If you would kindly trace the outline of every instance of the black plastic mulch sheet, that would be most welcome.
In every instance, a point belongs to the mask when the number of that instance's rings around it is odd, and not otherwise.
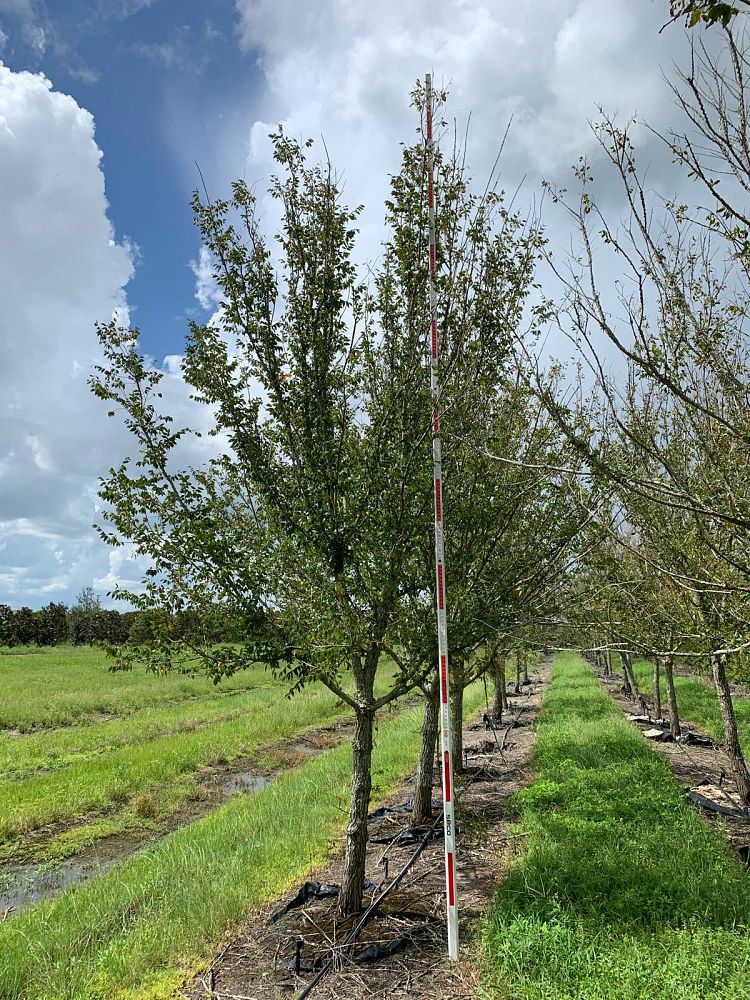
[[[323,883],[316,881],[306,881],[295,896],[269,918],[267,922],[267,926],[273,925],[293,909],[299,908],[312,901],[336,897],[340,894],[341,886],[336,883]],[[378,887],[373,883],[366,879],[363,887],[365,891],[375,891]]]
[[[364,963],[378,960],[394,954],[402,950],[407,947],[409,943],[409,939],[401,937],[382,945],[378,944],[371,945],[354,956],[354,962],[359,963]]]

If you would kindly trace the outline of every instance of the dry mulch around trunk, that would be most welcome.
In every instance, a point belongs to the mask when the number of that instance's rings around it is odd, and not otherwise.
[[[625,715],[637,716],[630,721],[645,733],[655,729],[664,729],[664,739],[648,739],[649,744],[667,757],[674,775],[696,806],[724,835],[731,850],[747,865],[750,844],[750,817],[743,813],[727,755],[703,730],[691,723],[681,722],[682,737],[678,742],[669,737],[669,726],[642,719],[638,704],[624,695],[621,686],[623,681],[618,677],[608,678],[600,675],[603,684]]]
[[[549,679],[549,664],[519,695],[512,695],[508,721],[518,718],[519,726],[487,731],[481,721],[472,720],[463,728],[468,764],[465,774],[456,777],[457,877],[462,961],[453,964],[446,958],[445,891],[442,819],[438,819],[433,837],[353,945],[343,948],[341,943],[352,924],[335,920],[335,898],[316,899],[290,911],[269,925],[268,920],[294,897],[297,889],[254,914],[214,958],[210,966],[188,986],[182,996],[191,1000],[286,1000],[296,997],[331,958],[335,967],[310,994],[317,1000],[355,1000],[380,998],[421,1000],[475,998],[480,972],[472,961],[473,933],[490,900],[509,860],[521,846],[509,831],[508,797],[532,781],[531,751],[543,690]],[[418,844],[391,838],[409,828],[410,812],[388,810],[370,821],[366,874],[373,887],[365,895],[365,907],[393,880],[414,854]],[[324,884],[341,882],[342,852],[327,867],[308,876]],[[399,806],[412,794],[413,777],[405,782],[399,794],[382,805]],[[440,776],[436,770],[433,799],[441,800]]]

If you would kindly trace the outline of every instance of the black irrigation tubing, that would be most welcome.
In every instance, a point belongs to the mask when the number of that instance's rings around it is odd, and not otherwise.
[[[342,948],[354,942],[369,921],[375,914],[386,896],[399,884],[410,868],[414,864],[426,847],[438,823],[442,821],[442,814],[438,814],[432,825],[420,842],[416,849],[393,880],[370,905],[342,942]],[[334,967],[334,957],[332,957],[297,997],[297,1000],[306,1000],[315,988]]]
[[[439,813],[413,853],[396,876],[364,912],[358,922],[346,936],[341,945],[341,949],[353,943],[378,910],[386,896],[397,887],[413,865],[424,851],[436,828],[443,818],[442,813]],[[331,957],[295,1000],[306,1000],[312,992],[334,967],[335,957]],[[478,776],[472,776],[456,790],[456,802],[460,801],[463,794],[474,782]],[[528,708],[528,704],[521,704],[512,724],[508,727],[508,731],[515,726],[523,712]],[[386,856],[389,850],[399,842],[395,840],[388,847],[381,858]],[[524,696],[530,699],[531,692],[527,691]]]
[[[522,713],[528,708],[528,704],[521,704],[516,715],[510,724],[505,727],[502,744],[498,743],[497,732],[493,727],[493,734],[499,753],[503,756],[509,732],[516,726]],[[522,693],[529,700],[532,692],[528,690]]]

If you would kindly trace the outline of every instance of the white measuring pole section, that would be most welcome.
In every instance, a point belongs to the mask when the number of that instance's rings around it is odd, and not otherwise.
[[[433,120],[433,95],[431,74],[427,74],[425,81],[426,119],[426,143],[428,178],[429,267],[430,339],[430,376],[432,408],[436,590],[441,720],[442,773],[448,942],[449,957],[455,961],[458,957],[458,917],[455,860],[455,845],[454,796],[449,705],[449,677],[446,605],[447,600],[444,555],[444,510],[442,494],[441,441],[440,422],[440,387],[438,373],[439,352],[435,276],[436,267]]]

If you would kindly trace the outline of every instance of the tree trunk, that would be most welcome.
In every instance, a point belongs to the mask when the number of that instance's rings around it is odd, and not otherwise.
[[[464,770],[463,763],[463,701],[464,689],[458,680],[452,691],[450,701],[453,769],[456,774]]]
[[[367,822],[372,782],[371,773],[373,738],[374,710],[360,707],[356,710],[354,735],[352,743],[352,786],[348,824],[347,829],[342,887],[337,910],[342,917],[361,911],[368,833]]]
[[[627,668],[627,658],[629,654],[621,651],[620,654],[621,667],[623,675],[624,686],[626,695],[627,696],[632,698],[634,694],[630,679],[629,672]]]
[[[428,693],[424,695],[424,712],[422,728],[422,737],[416,781],[412,814],[412,825],[428,824],[432,819],[432,796],[436,741],[438,736],[439,718],[439,682],[436,676],[431,685]]]
[[[528,653],[525,653],[523,660],[523,678],[524,684],[529,684],[528,665]]]
[[[676,740],[680,735],[680,724],[676,694],[673,675],[674,657],[669,655],[664,658],[664,673],[669,707],[670,729],[672,735]]]
[[[623,671],[626,676],[626,687],[628,687],[630,692],[630,697],[634,698],[638,703],[644,716],[648,714],[648,706],[644,697],[640,691],[632,667],[632,655],[628,652],[621,653],[623,667]]]
[[[712,654],[711,659],[712,675],[722,717],[724,736],[724,748],[729,759],[735,781],[742,801],[745,806],[750,806],[750,774],[739,741],[732,697],[726,672],[727,654]]]
[[[521,690],[521,670],[520,653],[516,653],[516,658],[515,688],[514,689],[516,694],[519,694]]]
[[[604,654],[604,674],[606,678],[611,678],[613,674],[612,657],[611,649],[610,651],[608,648]]]
[[[503,709],[507,707],[507,697],[505,687],[505,673],[506,665],[505,654],[503,653],[498,655],[493,668],[494,694],[492,716],[497,721],[502,721],[502,717]]]
[[[661,719],[662,715],[660,684],[660,659],[655,655],[653,669],[653,686],[654,690],[653,699],[653,705],[654,719],[657,720]]]

